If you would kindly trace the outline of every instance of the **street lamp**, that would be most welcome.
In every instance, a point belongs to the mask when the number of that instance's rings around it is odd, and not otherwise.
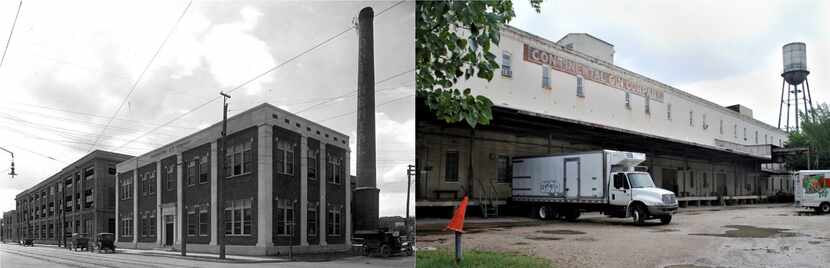
[[[15,173],[14,155],[13,152],[10,151],[2,147],[0,147],[1,150],[8,152],[11,156],[12,160],[11,163],[10,172],[8,175],[12,178],[17,175],[19,175]]]

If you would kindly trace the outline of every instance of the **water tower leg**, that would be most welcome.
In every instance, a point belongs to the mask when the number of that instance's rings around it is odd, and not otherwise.
[[[796,89],[793,90],[793,94],[795,94],[795,132],[798,132],[798,123],[799,125],[798,116],[798,85],[792,86]]]
[[[791,100],[791,94],[790,85],[788,84],[786,85],[787,97],[787,110],[786,127],[786,131],[789,132],[790,130],[790,120]]]
[[[782,77],[781,96],[780,101],[779,112],[778,127],[780,130],[781,126],[781,119],[783,112],[784,97],[785,87],[785,81]]]
[[[811,116],[814,116],[814,109],[811,94],[808,79],[805,78],[806,91],[808,98]],[[814,117],[813,119],[815,119]]]

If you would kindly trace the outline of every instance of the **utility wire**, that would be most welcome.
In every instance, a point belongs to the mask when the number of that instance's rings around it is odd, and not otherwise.
[[[65,163],[69,163],[69,162],[58,159],[35,151],[33,151],[24,147],[15,145],[8,145],[25,151],[26,151],[40,156],[45,158]]]
[[[231,93],[264,76],[276,70],[281,68],[291,62],[336,39],[355,28],[355,26],[350,26],[342,31],[307,49],[272,68],[262,73],[255,76],[254,77],[227,91],[227,93]],[[134,138],[118,147],[115,149],[119,149],[159,129],[164,126],[174,122],[219,99],[222,96],[217,96],[187,111],[159,126]],[[393,7],[394,7],[406,1],[404,0],[390,6],[378,13],[375,17],[378,17]]]
[[[332,98],[328,100],[315,105],[313,105],[302,110],[293,113],[298,115],[307,111],[314,109],[323,105],[326,104],[330,103],[338,99],[355,94],[357,91],[357,89],[355,89],[346,94],[335,97]],[[414,68],[391,76],[390,76],[375,83],[375,85],[378,85],[385,82],[413,71],[416,69]],[[384,91],[382,90],[378,91],[375,92],[377,92]]]
[[[412,95],[408,95],[398,98],[394,99],[375,105],[375,107],[379,107],[390,103],[415,96],[414,94],[410,94]],[[356,113],[356,110],[349,112],[338,115],[321,120],[315,122],[321,123],[332,119],[333,119]]]
[[[91,152],[99,142],[101,137],[112,122],[129,99],[131,95],[135,90],[149,68],[157,57],[167,42],[174,32],[180,22],[187,12],[193,1],[191,0],[187,5],[170,30],[166,36],[163,41],[157,49],[154,54],[148,62],[139,76],[133,84],[132,87],[128,93],[124,98],[121,103],[100,133],[96,138],[89,151]]]
[[[2,55],[2,57],[0,57],[0,67],[1,67],[3,63],[13,34],[19,15],[19,13],[22,7],[22,0],[19,3],[18,9],[14,20],[11,28],[9,36],[5,45],[4,51]]]

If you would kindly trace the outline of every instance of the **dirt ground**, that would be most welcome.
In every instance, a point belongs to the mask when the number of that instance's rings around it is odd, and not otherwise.
[[[608,218],[597,213],[586,213],[576,222],[542,221],[518,218],[498,219],[473,219],[466,224],[462,243],[465,249],[476,249],[523,253],[548,258],[558,267],[826,267],[830,261],[830,215],[816,215],[799,208],[778,205],[731,208],[718,207],[680,211],[669,225],[660,225],[658,221],[652,221],[646,226],[634,226],[629,219]],[[419,250],[447,250],[453,246],[453,235],[436,228],[442,220],[424,221],[419,220],[417,242]]]

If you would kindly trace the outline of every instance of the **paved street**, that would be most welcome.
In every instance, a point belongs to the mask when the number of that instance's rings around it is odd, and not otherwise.
[[[221,262],[210,260],[189,258],[185,259],[177,256],[165,256],[141,254],[136,251],[125,251],[130,253],[105,254],[88,252],[73,252],[60,248],[48,246],[23,247],[16,244],[0,244],[0,267],[4,268],[11,267],[105,267],[120,268],[143,267],[162,267],[166,268],[187,267],[209,268],[218,267],[334,267],[342,268],[359,267],[414,267],[415,257],[395,257],[387,259],[359,257],[351,257],[325,262],[290,262],[277,260],[270,262]]]
[[[830,215],[815,215],[804,210],[782,205],[762,205],[737,209],[717,207],[705,209],[690,209],[677,214],[670,225],[660,225],[656,222],[647,226],[633,226],[630,219],[611,219],[597,213],[584,214],[576,223],[553,221],[546,222],[521,218],[507,219],[513,222],[498,223],[482,220],[466,224],[463,244],[466,249],[477,249],[523,253],[549,258],[557,267],[826,267],[830,260],[830,234],[827,230],[830,219]],[[421,250],[432,248],[445,250],[453,245],[451,235],[445,232],[422,230],[424,223],[419,221],[418,245]]]

